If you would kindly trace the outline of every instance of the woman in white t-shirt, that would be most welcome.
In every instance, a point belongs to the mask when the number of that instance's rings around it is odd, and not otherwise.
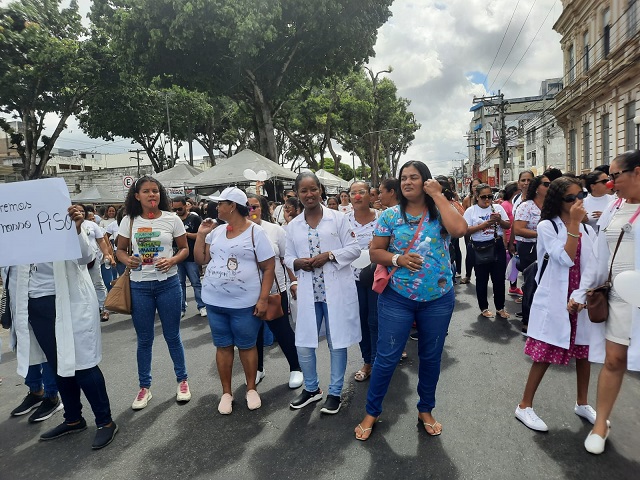
[[[132,405],[133,410],[145,409],[150,399],[152,347],[155,335],[154,328],[156,310],[159,315],[164,337],[171,356],[178,385],[176,401],[187,402],[191,397],[188,384],[183,345],[180,334],[181,305],[182,301],[181,288],[177,273],[177,265],[189,255],[185,229],[181,219],[169,211],[170,207],[169,199],[161,183],[148,175],[137,180],[130,189],[125,201],[126,215],[121,221],[118,233],[117,259],[131,269],[130,278],[132,306],[132,320],[137,336],[137,358],[140,389]],[[177,246],[177,253],[173,253],[173,241]],[[131,243],[133,255],[127,254]]]
[[[218,218],[228,223],[222,227],[216,228],[216,223],[210,219],[204,220],[199,228],[194,250],[195,261],[201,265],[207,265],[202,283],[202,300],[206,305],[213,341],[216,348],[216,363],[223,391],[218,410],[222,414],[231,414],[233,400],[231,382],[234,359],[234,346],[237,346],[244,371],[247,387],[246,401],[250,411],[261,407],[261,400],[256,390],[256,382],[258,358],[256,346],[257,335],[267,310],[268,299],[275,277],[275,253],[270,241],[263,229],[249,220],[246,194],[236,187],[227,187],[220,196],[211,198],[217,202]]]
[[[494,304],[498,315],[505,320],[511,317],[505,309],[505,287],[506,253],[505,245],[503,240],[504,230],[510,227],[509,217],[504,209],[498,204],[493,204],[493,194],[490,186],[486,184],[479,184],[476,188],[477,204],[470,207],[463,213],[468,225],[468,233],[471,237],[471,247],[475,252],[476,294],[482,316],[493,319],[494,313],[489,310],[487,297],[489,277],[492,281]]]
[[[615,198],[611,189],[606,186],[609,181],[609,177],[605,172],[597,171],[593,171],[586,176],[585,186],[589,194],[584,200],[583,204],[586,211],[588,219],[587,223],[598,232],[597,223],[602,213]]]
[[[339,203],[338,210],[339,212],[346,214],[353,210],[353,206],[350,202],[349,193],[346,191],[342,191],[339,195],[340,205]]]

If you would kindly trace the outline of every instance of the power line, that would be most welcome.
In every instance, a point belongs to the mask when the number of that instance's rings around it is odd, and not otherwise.
[[[495,56],[489,69],[485,77],[483,84],[487,82],[490,73],[500,51],[510,26],[517,10],[520,0],[518,0],[513,11],[510,19],[506,28],[503,36]]]

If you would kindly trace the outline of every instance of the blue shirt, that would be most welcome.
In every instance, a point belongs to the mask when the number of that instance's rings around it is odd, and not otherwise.
[[[450,239],[448,233],[443,236],[443,226],[439,218],[435,221],[429,221],[428,212],[418,237],[408,253],[416,253],[422,256],[424,261],[422,267],[418,272],[412,273],[407,268],[399,267],[390,279],[389,286],[400,294],[412,300],[425,302],[435,300],[447,293],[453,286],[449,249]],[[386,237],[391,237],[388,249],[390,253],[402,255],[411,241],[420,222],[421,216],[413,216],[407,213],[408,223],[403,219],[399,204],[384,211],[379,218],[373,236]],[[394,267],[388,267],[389,271]]]

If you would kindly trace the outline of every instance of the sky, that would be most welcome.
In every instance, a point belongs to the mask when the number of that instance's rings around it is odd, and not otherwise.
[[[551,29],[563,10],[560,0],[395,0],[391,8],[392,16],[379,31],[375,48],[376,54],[368,63],[374,73],[392,67],[393,71],[386,75],[397,84],[399,95],[411,101],[410,109],[422,126],[403,160],[423,160],[434,174],[447,174],[467,156],[466,135],[472,115],[469,111],[474,97],[501,90],[507,98],[538,95],[541,80],[562,76],[562,54],[559,35]],[[87,138],[72,119],[56,144],[60,148],[80,149],[102,153],[123,153],[134,147],[129,139],[119,139],[115,142]],[[78,0],[83,15],[89,10],[91,0]],[[194,155],[201,156],[206,152],[194,142]],[[47,118],[47,124],[52,130],[57,119]],[[187,154],[187,147],[180,149],[181,156]]]

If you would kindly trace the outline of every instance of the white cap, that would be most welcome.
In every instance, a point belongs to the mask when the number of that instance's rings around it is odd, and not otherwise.
[[[224,201],[229,201],[245,206],[247,205],[248,201],[246,194],[240,189],[236,187],[226,187],[219,196],[210,196],[209,198],[215,202]]]

